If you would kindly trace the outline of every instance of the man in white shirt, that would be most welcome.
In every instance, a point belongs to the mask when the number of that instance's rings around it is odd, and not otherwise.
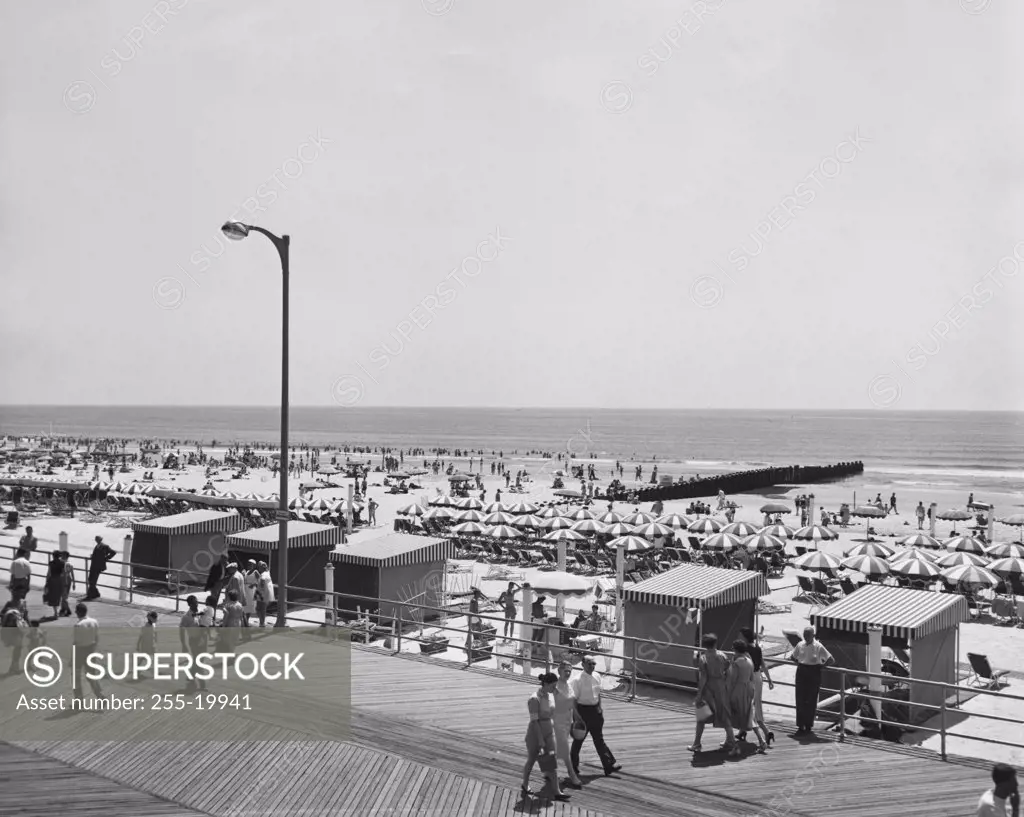
[[[1019,795],[1016,771],[1013,767],[1001,763],[994,766],[992,772],[992,778],[995,785],[981,796],[976,813],[978,817],[1006,817],[1008,813],[1014,817],[1019,817]],[[1006,809],[1009,800],[1010,810]]]
[[[12,601],[19,603],[26,598],[30,589],[32,571],[27,549],[19,548],[16,554],[16,558],[12,561],[10,568],[10,581],[9,588]]]
[[[604,718],[601,703],[601,687],[600,676],[595,673],[596,661],[593,656],[589,655],[583,657],[583,673],[571,681],[569,686],[576,703],[576,710],[580,718],[587,726],[602,764],[606,777],[622,769],[617,763],[614,756],[604,740],[603,733]],[[573,739],[570,756],[576,776],[579,777],[579,756],[584,740]]]
[[[82,699],[82,670],[86,665],[87,657],[97,649],[99,640],[99,625],[97,620],[89,616],[87,606],[80,602],[76,607],[75,612],[78,619],[74,624],[73,637],[73,643],[76,651],[75,664],[75,674],[73,696],[78,699]],[[94,697],[103,698],[103,693],[98,680],[88,678]]]
[[[813,730],[819,696],[823,668],[834,662],[833,656],[829,652],[815,637],[814,627],[805,627],[803,634],[805,640],[794,649],[792,659],[797,665],[795,684],[795,697],[797,734],[808,734]]]

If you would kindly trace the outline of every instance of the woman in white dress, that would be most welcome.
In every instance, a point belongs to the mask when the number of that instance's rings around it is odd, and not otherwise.
[[[770,746],[775,737],[773,732],[767,726],[764,719],[762,704],[762,692],[764,680],[768,681],[769,689],[774,689],[774,684],[771,678],[756,636],[751,628],[742,628],[740,632],[743,639],[747,644],[747,652],[754,664],[753,691],[753,711],[752,716],[753,724],[760,729],[766,740],[766,746]]]
[[[255,560],[249,560],[246,566],[246,570],[244,576],[244,599],[242,599],[245,616],[245,626],[249,626],[249,620],[251,616],[255,614],[256,591],[259,585],[260,577]]]
[[[566,768],[569,786],[575,789],[582,789],[582,782],[576,773],[570,758],[571,737],[570,732],[576,717],[576,699],[569,685],[569,681],[572,671],[572,665],[567,661],[561,661],[558,667],[558,679],[554,691],[554,727],[557,755]]]

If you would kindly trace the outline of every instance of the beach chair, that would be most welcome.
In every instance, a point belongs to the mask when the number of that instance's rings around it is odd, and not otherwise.
[[[1012,625],[1018,621],[1016,604],[1013,599],[1009,598],[998,597],[993,599],[991,611],[992,615],[998,619],[998,623],[1002,625]]]
[[[805,555],[808,549],[804,546],[795,545],[796,556],[799,557]]]
[[[843,577],[840,582],[840,586],[844,595],[848,595],[856,591],[858,588],[849,577]]]
[[[810,579],[813,592],[819,596],[825,599],[830,603],[838,598],[840,592],[840,588],[830,587],[822,578],[814,577]]]
[[[797,578],[800,591],[798,598],[799,598],[813,605],[827,605],[829,602],[827,596],[823,596],[815,590],[815,588],[810,577],[806,576],[798,576]]]
[[[689,536],[688,539],[690,546],[693,550],[701,550],[701,542],[699,538],[695,536]]]
[[[679,549],[676,551],[679,557],[680,563],[692,563],[693,559],[690,552],[682,549]]]
[[[972,671],[967,680],[968,684],[977,683],[981,688],[990,689],[998,689],[1001,685],[1005,685],[1009,682],[1002,682],[1003,678],[1010,674],[1008,670],[993,671],[987,656],[982,654],[968,653],[967,655]]]

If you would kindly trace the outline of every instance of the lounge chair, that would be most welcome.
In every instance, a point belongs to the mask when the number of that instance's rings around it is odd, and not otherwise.
[[[975,682],[984,689],[996,689],[1009,682],[1002,682],[1003,678],[1009,674],[1008,670],[993,671],[987,656],[979,654],[967,653],[972,672],[968,679],[968,684]]]
[[[800,591],[798,598],[812,605],[820,605],[824,606],[829,604],[829,599],[817,592],[810,577],[806,576],[798,576],[797,578]]]

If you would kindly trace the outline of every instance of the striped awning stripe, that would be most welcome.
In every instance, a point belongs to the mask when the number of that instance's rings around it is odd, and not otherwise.
[[[329,546],[333,547],[340,543],[343,537],[343,529],[338,526],[299,521],[288,522],[288,549],[296,548]],[[229,546],[242,549],[277,550],[279,545],[279,525],[275,523],[268,526],[251,529],[228,537]]]
[[[333,562],[382,568],[387,568],[446,561],[455,557],[456,547],[453,541],[436,539],[410,534],[397,533],[381,538],[342,546],[329,554],[329,559]]]
[[[769,595],[771,591],[763,575],[754,571],[742,571],[696,565],[686,564],[660,574],[624,590],[623,599],[627,601],[658,605],[704,609],[710,609]]]
[[[237,514],[228,512],[204,510],[196,510],[174,515],[146,520],[132,523],[133,532],[137,533],[141,532],[175,536],[191,535],[217,532],[230,533],[241,530],[244,526],[244,520]]]
[[[965,598],[959,595],[881,585],[867,585],[811,616],[813,626],[848,632],[866,633],[870,627],[882,627],[884,636],[906,639],[922,638],[938,631],[950,628],[970,619],[969,609]]]

